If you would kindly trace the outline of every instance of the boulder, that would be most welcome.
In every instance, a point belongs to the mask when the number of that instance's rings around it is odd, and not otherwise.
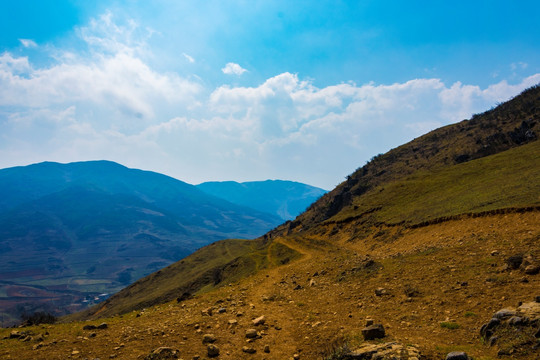
[[[469,360],[469,359],[468,355],[464,352],[458,351],[447,353],[446,360]]]

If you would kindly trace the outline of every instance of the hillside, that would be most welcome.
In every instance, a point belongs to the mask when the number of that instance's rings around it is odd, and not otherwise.
[[[279,224],[281,219],[266,213],[233,204],[200,191],[196,187],[160,174],[132,169],[108,161],[97,161],[69,164],[45,163],[0,170],[0,302],[0,311],[5,313],[4,320],[6,324],[10,315],[17,321],[20,313],[44,310],[60,314],[77,310],[95,301],[95,297],[103,293],[114,293],[139,278],[170,264],[215,241],[226,238],[250,238],[258,236]]]
[[[246,182],[240,183],[232,181],[216,182],[207,182],[196,185],[199,189],[211,195],[222,198],[232,203],[253,208],[263,212],[268,212],[279,217],[285,221],[294,219],[298,215],[307,209],[306,208],[327,192],[322,189],[308,185],[292,181],[274,180],[267,180],[265,181]]]
[[[185,259],[140,280],[90,311],[77,316],[91,321],[29,327],[21,336],[0,330],[0,355],[9,358],[92,358],[163,359],[152,352],[162,346],[177,349],[179,359],[206,358],[211,344],[219,349],[219,359],[308,359],[341,360],[358,358],[443,359],[451,352],[465,352],[475,359],[490,360],[498,358],[539,359],[540,301],[540,150],[539,131],[540,87],[535,87],[496,108],[467,121],[441,128],[373,159],[294,220],[280,226],[253,242],[224,241],[207,247]],[[381,324],[385,331],[381,338],[366,340],[365,331],[368,323]],[[84,330],[84,326],[107,323],[107,329]]]

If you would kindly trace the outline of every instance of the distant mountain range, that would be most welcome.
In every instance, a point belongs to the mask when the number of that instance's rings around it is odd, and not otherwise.
[[[207,193],[224,199],[232,203],[253,208],[257,210],[270,213],[278,216],[285,221],[294,219],[298,215],[307,209],[306,208],[327,192],[326,190],[297,182],[278,180],[265,180],[267,181],[246,182],[240,183],[232,181],[218,182],[207,182],[197,185],[197,187]]]
[[[48,162],[0,170],[0,311],[12,314],[42,310],[54,312],[61,308],[70,313],[103,298],[142,277],[190,254],[197,249],[220,239],[257,237],[283,222],[282,218],[267,212],[256,210],[262,201],[255,201],[253,208],[233,203],[207,193],[194,186],[158,173],[127,168],[117,163],[106,161],[92,161],[66,164]],[[289,203],[278,186],[276,203]],[[272,201],[272,190],[261,186],[260,191]],[[289,195],[295,204],[303,196],[292,191]]]

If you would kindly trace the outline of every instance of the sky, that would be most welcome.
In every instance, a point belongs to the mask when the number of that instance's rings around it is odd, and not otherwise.
[[[93,0],[0,1],[0,169],[46,161],[67,162],[106,159],[134,168],[156,171],[193,184],[221,180],[250,181],[270,179],[294,180],[331,190],[374,155],[385,152],[438,127],[470,118],[507,100],[540,81],[540,3],[536,1],[393,1],[375,0],[353,1],[261,1]]]

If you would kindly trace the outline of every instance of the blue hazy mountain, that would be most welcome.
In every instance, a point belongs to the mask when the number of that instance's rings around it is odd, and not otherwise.
[[[324,195],[327,191],[316,187],[292,181],[274,180],[268,180],[264,181],[246,182],[240,183],[232,181],[216,182],[207,182],[197,185],[197,187],[207,193],[224,199],[232,203],[253,208],[257,210],[267,212],[280,217],[284,220],[291,220],[304,211],[311,204]]]
[[[91,161],[66,164],[48,162],[0,170],[0,289],[0,293],[8,294],[1,303],[8,307],[19,305],[19,311],[54,310],[61,307],[76,310],[84,298],[93,299],[94,294],[114,292],[133,281],[186,256],[205,245],[224,238],[255,238],[283,222],[280,217],[232,203],[206,193],[194,186],[161,174],[133,169],[109,161]],[[53,309],[36,308],[36,297],[55,304]]]

